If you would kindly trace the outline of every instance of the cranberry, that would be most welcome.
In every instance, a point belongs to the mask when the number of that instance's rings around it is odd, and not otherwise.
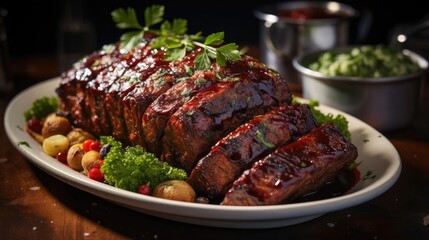
[[[37,134],[41,134],[42,130],[43,127],[41,123],[38,119],[34,118],[33,118],[29,120],[28,120],[27,124],[28,128],[34,132],[39,133]]]
[[[353,185],[357,184],[361,179],[361,174],[359,170],[358,171],[357,167],[356,167],[352,169],[352,173],[354,178]]]
[[[96,181],[103,182],[104,182],[105,178],[104,180],[104,175],[99,168],[91,168],[88,172],[88,178],[89,178]]]
[[[147,184],[144,184],[140,185],[137,192],[144,195],[151,195],[151,189],[149,185]]]
[[[65,164],[67,164],[67,152],[65,151],[61,151],[57,154],[56,159],[59,161]]]

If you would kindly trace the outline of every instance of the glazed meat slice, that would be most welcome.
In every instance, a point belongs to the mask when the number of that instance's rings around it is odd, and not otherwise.
[[[123,55],[121,54],[117,45],[112,45],[110,51],[102,50],[93,53],[74,64],[69,70],[62,73],[61,78],[61,82],[59,86],[56,90],[56,92],[61,101],[60,100],[59,110],[70,114],[73,124],[76,126],[84,127],[89,126],[91,118],[91,113],[86,109],[84,100],[85,96],[86,86],[89,81],[93,79],[102,71],[112,64],[118,62]]]
[[[71,116],[74,125],[88,130],[97,135],[104,134],[112,135],[112,127],[109,120],[109,116],[106,107],[105,95],[114,92],[109,89],[115,84],[116,80],[120,79],[125,72],[130,69],[149,54],[150,46],[150,39],[144,41],[131,51],[127,52],[120,52],[118,44],[109,46],[98,52],[92,54],[78,62],[69,70],[62,75],[62,79],[60,84],[56,91],[60,101],[60,111]]]
[[[99,53],[90,56],[86,61],[77,63],[74,68],[65,73],[57,91],[60,101],[60,111],[66,115],[70,115],[75,126],[85,129],[97,136],[104,135],[111,135],[126,144],[139,145],[144,146],[145,143],[141,132],[142,116],[147,107],[157,98],[175,84],[177,79],[187,75],[187,69],[193,72],[193,62],[200,49],[189,52],[182,60],[172,62],[164,61],[165,52],[157,49],[151,49],[154,37],[146,37],[134,48],[128,52],[119,51],[117,46],[110,55]]]
[[[131,52],[124,54],[122,58],[113,65],[99,73],[94,79],[88,82],[85,95],[86,109],[90,110],[92,123],[90,127],[92,133],[98,136],[103,135],[112,135],[121,140],[125,139],[123,126],[118,118],[122,116],[119,111],[119,107],[115,105],[120,103],[119,95],[124,94],[132,89],[137,82],[143,81],[155,71],[167,63],[162,60],[165,55],[159,52],[151,49],[151,40],[141,44]]]
[[[146,146],[148,151],[153,153],[158,156],[162,153],[162,139],[166,125],[172,114],[185,103],[198,93],[219,81],[226,81],[233,80],[237,76],[248,79],[255,80],[266,77],[267,67],[251,57],[247,56],[243,56],[243,60],[232,62],[229,65],[220,67],[216,64],[212,64],[211,69],[196,71],[192,77],[188,77],[181,80],[167,91],[159,96],[146,110],[143,116],[142,123],[142,134],[145,139]]]
[[[345,138],[337,127],[329,123],[315,129],[308,134],[300,138],[296,141],[276,150],[275,152],[256,162],[251,168],[247,170],[234,182],[232,187],[225,196],[221,204],[224,205],[271,205],[283,203],[294,199],[301,196],[306,193],[317,190],[327,181],[331,179],[341,171],[349,166],[357,157],[358,153],[356,147]]]
[[[164,93],[159,96],[146,110],[142,119],[142,134],[145,139],[147,150],[158,156],[161,154],[162,144],[162,138],[165,126],[173,113],[193,96],[202,90],[210,86],[217,81],[217,78],[215,72],[206,70],[207,71],[198,71],[191,77],[187,78],[176,84]]]
[[[187,102],[172,115],[164,131],[163,146],[161,160],[169,162],[171,165],[183,168],[189,173],[200,158],[207,154],[212,146],[223,137],[235,129],[240,125],[257,115],[266,113],[279,106],[289,104],[291,100],[291,96],[287,84],[280,79],[275,79],[267,70],[265,78],[253,81],[236,76],[234,80],[219,82],[200,92]]]
[[[282,106],[264,115],[258,116],[238,128],[219,141],[216,145],[212,147],[210,153],[201,159],[192,171],[188,181],[197,191],[206,193],[209,197],[215,197],[219,195],[224,195],[232,185],[233,181],[239,177],[243,171],[250,167],[253,162],[260,159],[277,148],[297,139],[319,125],[311,113],[308,105],[300,104],[295,104],[288,106]]]
[[[124,115],[126,127],[129,134],[129,139],[132,145],[139,145],[147,147],[142,130],[142,121],[143,115],[147,109],[152,103],[154,101],[173,86],[179,82],[178,79],[180,79],[190,75],[193,70],[193,62],[200,49],[197,49],[187,54],[182,60],[171,62],[167,65],[161,67],[144,81],[138,82],[132,90],[125,94],[121,101],[124,105]]]

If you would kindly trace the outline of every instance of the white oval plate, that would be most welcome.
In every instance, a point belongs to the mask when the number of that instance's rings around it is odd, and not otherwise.
[[[398,152],[388,139],[376,130],[363,122],[343,112],[324,106],[320,106],[320,110],[326,113],[341,114],[348,118],[353,143],[357,146],[359,153],[357,161],[362,163],[358,167],[363,176],[370,171],[375,178],[361,181],[356,185],[345,195],[328,199],[308,202],[269,206],[244,207],[236,206],[226,206],[180,202],[147,196],[123,190],[92,180],[62,164],[51,157],[43,153],[41,146],[24,130],[25,124],[23,114],[31,105],[33,101],[44,96],[55,96],[55,89],[59,83],[59,78],[54,78],[35,85],[21,92],[9,104],[4,115],[4,124],[7,135],[16,148],[34,164],[51,175],[73,186],[95,195],[140,212],[176,221],[201,225],[231,228],[270,228],[291,225],[311,220],[326,213],[346,208],[371,200],[388,190],[398,179],[401,169],[401,162]],[[30,146],[18,143],[25,142]]]

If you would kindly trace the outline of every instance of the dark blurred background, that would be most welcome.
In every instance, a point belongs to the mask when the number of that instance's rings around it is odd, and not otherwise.
[[[7,10],[7,15],[4,22],[7,36],[8,54],[13,64],[12,73],[20,72],[20,61],[27,64],[28,56],[40,56],[40,61],[50,58],[52,64],[45,66],[38,66],[52,75],[58,71],[58,66],[55,60],[60,48],[64,47],[59,44],[60,40],[64,35],[65,27],[73,27],[73,21],[77,20],[83,22],[90,34],[82,35],[90,39],[86,42],[70,38],[76,47],[89,51],[95,50],[106,44],[117,41],[123,32],[116,28],[111,18],[110,12],[119,7],[134,7],[139,15],[143,16],[143,9],[152,3],[166,5],[166,19],[181,18],[188,18],[188,33],[194,33],[201,31],[206,35],[214,32],[225,31],[226,42],[237,42],[240,46],[247,45],[258,46],[258,21],[253,14],[256,7],[263,5],[282,1],[269,0],[237,1],[186,1],[162,0],[152,1],[130,0],[97,0],[85,1],[81,0],[47,1],[29,1],[24,3],[14,0],[4,0],[0,3],[0,7]],[[412,1],[345,0],[340,2],[348,4],[363,13],[370,12],[373,17],[372,26],[364,43],[379,43],[388,44],[393,30],[400,25],[414,24],[423,19],[429,12],[420,2]],[[89,45],[91,49],[85,49],[85,45]]]

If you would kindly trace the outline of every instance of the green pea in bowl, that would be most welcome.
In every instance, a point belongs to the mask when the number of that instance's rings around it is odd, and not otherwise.
[[[333,107],[359,118],[380,131],[388,131],[403,128],[410,124],[419,106],[428,63],[425,59],[416,53],[406,49],[401,51],[380,45],[367,45],[363,46],[353,46],[308,53],[293,58],[293,64],[300,76],[302,84],[303,97],[307,99],[314,99],[325,105]]]

